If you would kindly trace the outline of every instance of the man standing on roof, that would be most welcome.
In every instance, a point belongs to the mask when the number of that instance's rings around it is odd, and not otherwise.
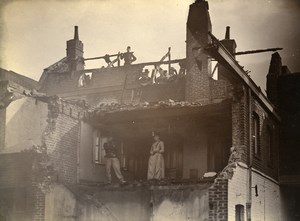
[[[127,48],[127,52],[121,54],[120,57],[122,59],[124,59],[124,66],[132,65],[130,64],[136,60],[136,58],[133,54],[133,52],[131,52],[131,48],[129,45]]]

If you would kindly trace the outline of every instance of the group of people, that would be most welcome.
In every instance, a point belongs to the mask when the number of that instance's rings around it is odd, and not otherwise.
[[[138,80],[143,86],[151,84],[164,84],[164,83],[176,81],[184,76],[186,71],[186,66],[185,61],[178,62],[179,66],[179,71],[178,71],[173,67],[169,67],[169,71],[165,70],[162,68],[160,63],[154,65],[154,69],[152,70],[151,75],[148,69],[144,69],[144,71],[142,71],[138,77]],[[115,62],[118,62],[118,67],[120,64],[120,60],[124,60],[124,66],[128,66],[132,64],[137,59],[131,50],[131,46],[128,46],[126,52],[122,53],[119,52],[118,54],[114,55],[110,55],[106,54],[103,58],[107,64],[107,68],[114,67]],[[164,60],[170,52],[169,50],[168,53],[159,61],[163,62]],[[109,59],[113,56],[117,57],[113,60]]]
[[[185,68],[184,64],[179,64],[180,68],[178,72],[177,71],[174,67],[170,67],[169,72],[166,70],[162,69],[159,65],[155,65],[153,71],[152,69],[151,76],[148,69],[145,69],[138,77],[138,81],[139,81],[141,85],[145,86],[151,84],[162,84],[176,81],[182,78],[185,74]]]
[[[164,142],[160,139],[160,135],[157,133],[153,133],[153,137],[154,141],[150,149],[150,155],[148,163],[148,167],[147,178],[149,180],[160,180],[165,178],[165,169],[163,153],[164,153]],[[116,176],[119,180],[121,184],[125,184],[126,182],[122,174],[120,166],[120,162],[118,158],[117,157],[117,151],[115,143],[112,137],[113,136],[109,136],[108,141],[103,144],[103,148],[105,149],[105,155],[106,161],[105,165],[106,169],[107,179],[108,184],[111,184],[112,178],[111,173],[111,169],[112,167],[114,171]]]

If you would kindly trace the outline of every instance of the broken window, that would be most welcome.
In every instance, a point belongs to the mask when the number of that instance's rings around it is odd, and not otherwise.
[[[212,61],[212,66],[214,67],[212,71],[211,76],[214,80],[219,80],[218,71],[218,69],[219,63],[215,61]]]
[[[91,82],[92,77],[92,73],[86,73],[82,74],[79,78],[78,83],[78,87],[84,87],[88,86]]]

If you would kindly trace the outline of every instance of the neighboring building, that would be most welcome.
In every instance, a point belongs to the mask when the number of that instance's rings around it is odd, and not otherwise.
[[[299,220],[300,216],[299,207],[300,209],[300,166],[299,162],[300,152],[299,146],[300,146],[300,73],[291,73],[286,66],[282,65],[281,59],[278,53],[274,53],[271,60],[269,72],[267,76],[267,86],[268,96],[273,103],[276,104],[281,116],[280,163],[280,175],[279,179],[281,186],[282,198],[285,206],[286,214],[289,215],[286,220]]]
[[[286,67],[282,66],[279,54],[273,54],[267,81],[267,98],[235,59],[236,42],[230,38],[230,31],[227,27],[225,39],[219,42],[212,34],[207,1],[198,0],[190,6],[187,25],[186,58],[170,61],[163,61],[112,67],[89,69],[84,69],[83,44],[80,40],[77,26],[73,38],[67,42],[67,56],[45,69],[38,84],[22,85],[17,77],[10,83],[3,83],[0,110],[1,122],[0,171],[0,218],[4,220],[159,220],[296,220],[299,191],[299,171],[290,169],[297,166],[297,155],[293,155],[299,142],[296,132],[299,127],[299,109],[298,74],[289,74]],[[114,135],[119,148],[122,170],[129,185],[106,185],[103,144],[108,133]],[[155,184],[146,181],[147,167],[153,130],[160,132],[165,148],[166,179]],[[212,69],[212,58],[218,62],[218,77],[214,76]],[[149,74],[159,72],[160,76],[149,78],[147,70],[152,69]],[[290,122],[295,122],[294,128],[289,128]],[[290,97],[290,103],[286,103],[285,96]],[[177,67],[177,75],[170,74]],[[164,67],[169,77],[164,78]],[[290,89],[290,82],[295,84]],[[292,188],[293,196],[288,190]],[[19,83],[18,87],[11,86]]]

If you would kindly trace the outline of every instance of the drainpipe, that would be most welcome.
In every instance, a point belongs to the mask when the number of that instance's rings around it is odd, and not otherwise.
[[[247,173],[248,179],[248,192],[246,206],[246,211],[247,221],[251,221],[251,215],[252,197],[252,164],[253,160],[252,149],[252,139],[251,135],[252,135],[251,131],[252,119],[251,97],[251,90],[252,89],[248,88],[248,99],[249,123],[249,134],[248,151],[249,154],[248,159],[248,169]]]

